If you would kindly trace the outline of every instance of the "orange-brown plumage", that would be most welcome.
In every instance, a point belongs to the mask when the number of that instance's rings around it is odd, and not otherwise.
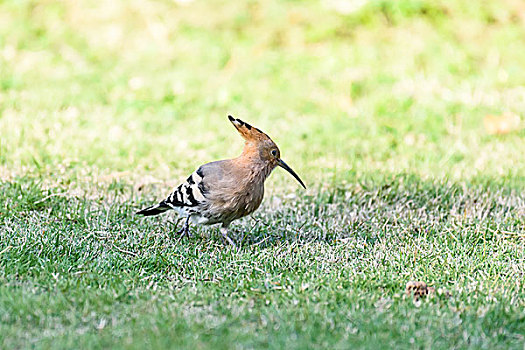
[[[275,167],[280,166],[291,173],[300,183],[304,187],[303,183],[298,176],[285,162],[280,159],[280,152],[277,146],[270,137],[260,130],[238,119],[227,116],[239,133],[246,141],[241,155],[236,158],[208,163],[200,167],[182,184],[175,189],[167,198],[158,204],[139,211],[138,214],[147,215],[155,215],[170,209],[174,209],[188,218],[182,232],[188,234],[188,222],[190,218],[197,223],[209,225],[218,223],[222,223],[221,232],[227,241],[234,244],[227,235],[227,228],[231,222],[254,212],[261,204],[264,194],[264,181]]]

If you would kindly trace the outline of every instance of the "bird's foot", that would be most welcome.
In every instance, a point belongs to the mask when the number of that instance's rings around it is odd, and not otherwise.
[[[184,225],[180,230],[175,233],[181,237],[181,238],[186,237],[191,238],[192,236],[189,229],[189,225]]]
[[[223,228],[220,229],[223,240],[223,241],[225,244],[227,243],[234,247],[233,248],[237,249],[237,247],[233,240],[227,235],[227,229]]]
[[[236,244],[233,241],[233,240],[226,235],[222,235],[223,240],[225,244],[228,243],[235,249],[237,248]]]
[[[191,234],[189,228],[189,216],[186,220],[185,224],[183,226],[180,230],[175,233],[180,236],[180,238],[186,237],[191,238]]]

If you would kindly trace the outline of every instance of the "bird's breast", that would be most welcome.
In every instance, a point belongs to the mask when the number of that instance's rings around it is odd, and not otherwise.
[[[257,209],[260,205],[263,199],[264,193],[264,187],[262,183],[258,185],[253,186],[245,191],[245,193],[239,195],[238,208],[241,212],[244,210],[244,215],[248,215]]]
[[[260,205],[264,196],[264,183],[245,183],[244,185],[226,190],[221,193],[212,193],[209,199],[207,214],[217,218],[216,222],[230,222],[250,214],[256,210]]]

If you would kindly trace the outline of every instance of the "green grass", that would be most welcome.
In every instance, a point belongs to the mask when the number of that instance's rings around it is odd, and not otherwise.
[[[212,1],[175,2],[0,1],[0,348],[385,348],[454,348],[523,349],[525,342],[525,149],[523,120],[506,135],[491,135],[482,123],[485,115],[524,114],[525,21],[521,2],[492,0],[476,4],[467,1],[371,0],[347,13],[338,1],[288,1],[228,2]],[[192,227],[193,238],[178,240],[170,215],[145,219],[132,214],[138,209],[163,197],[201,163],[238,155],[243,143],[225,117],[230,113],[266,131],[279,144],[283,157],[304,179],[309,189],[303,192],[289,175],[278,170],[268,179],[264,204],[253,216],[232,224],[239,251],[224,246],[216,228]],[[436,288],[436,293],[418,301],[404,294],[406,282],[419,279]]]
[[[34,183],[20,180],[2,185],[2,211],[11,214],[0,216],[4,230],[0,246],[2,270],[0,293],[0,332],[5,348],[28,344],[40,347],[103,347],[107,346],[141,348],[146,344],[159,348],[171,345],[227,348],[231,346],[280,348],[378,346],[455,347],[520,348],[525,328],[523,294],[524,238],[512,233],[524,228],[523,197],[514,190],[480,187],[466,188],[441,182],[427,183],[408,177],[397,177],[380,189],[370,184],[318,191],[316,195],[275,198],[250,220],[236,227],[238,231],[232,235],[241,245],[240,252],[224,246],[216,230],[197,228],[192,239],[178,242],[166,217],[145,220],[132,215],[140,197],[131,186],[114,186],[99,191],[105,195],[100,199],[52,196]],[[443,290],[418,304],[404,294],[404,284],[410,280],[422,280]]]

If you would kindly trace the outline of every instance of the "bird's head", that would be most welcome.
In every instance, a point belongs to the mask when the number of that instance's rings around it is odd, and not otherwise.
[[[287,171],[300,183],[302,187],[306,189],[305,185],[296,173],[280,158],[280,150],[270,137],[259,129],[254,127],[247,123],[239,119],[233,118],[230,114],[228,117],[230,121],[235,127],[239,133],[245,140],[245,149],[242,154],[252,154],[258,157],[262,161],[271,169],[279,166]]]

